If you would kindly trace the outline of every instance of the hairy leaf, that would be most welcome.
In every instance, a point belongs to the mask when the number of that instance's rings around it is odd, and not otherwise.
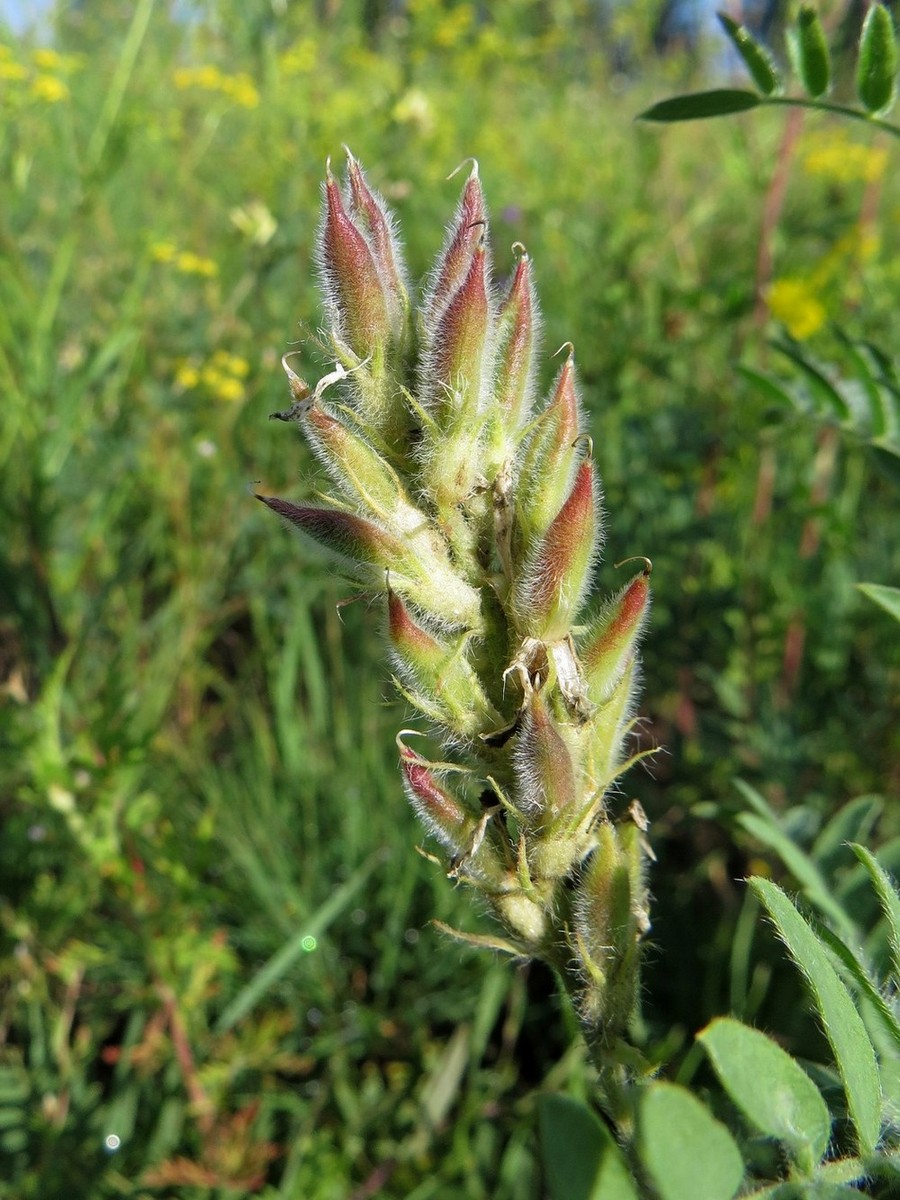
[[[774,883],[761,879],[752,879],[749,884],[765,907],[794,960],[806,978],[833,1052],[846,1095],[849,1112],[863,1153],[870,1153],[877,1143],[880,1129],[882,1095],[879,1071],[872,1044],[854,1001],[828,959],[826,950],[812,929],[783,891]]]

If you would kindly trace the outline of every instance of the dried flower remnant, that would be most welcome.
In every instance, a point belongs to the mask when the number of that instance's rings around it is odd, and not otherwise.
[[[636,649],[649,604],[649,562],[583,625],[602,529],[599,486],[579,397],[574,348],[569,345],[549,396],[535,411],[535,376],[539,321],[531,260],[520,244],[506,294],[499,294],[491,269],[487,210],[477,166],[472,163],[420,307],[412,307],[393,219],[350,153],[343,186],[328,164],[318,249],[334,367],[312,388],[287,369],[294,404],[278,418],[298,422],[334,486],[310,504],[260,495],[259,499],[327,553],[343,574],[381,600],[396,685],[442,751],[434,762],[399,740],[403,784],[413,808],[442,850],[447,874],[481,892],[506,933],[490,943],[520,958],[539,957],[556,969],[576,1003],[597,1062],[610,1060],[636,1005],[641,942],[649,926],[645,880],[646,840],[629,812],[616,820],[606,797],[628,762],[627,744],[633,723]]]

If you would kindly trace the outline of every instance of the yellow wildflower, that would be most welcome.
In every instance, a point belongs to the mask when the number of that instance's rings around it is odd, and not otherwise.
[[[32,80],[30,90],[33,97],[48,103],[56,103],[69,98],[69,89],[65,82],[61,79],[55,76],[47,74],[39,74]]]
[[[254,246],[266,246],[278,229],[277,221],[263,201],[252,200],[242,207],[235,207],[230,210],[229,217],[232,223]]]
[[[196,254],[190,251],[180,251],[174,259],[176,269],[184,274],[191,274],[209,278],[215,277],[218,273],[218,266],[213,260]]]
[[[159,241],[151,245],[150,250],[150,255],[153,261],[164,263],[172,262],[175,258],[177,253],[177,248],[173,242],[169,241]]]
[[[245,107],[250,108],[258,106],[260,99],[258,91],[250,77],[245,72],[232,77],[224,76],[220,77],[219,89],[225,94],[229,96],[237,103]]]
[[[434,126],[434,115],[431,103],[427,95],[421,90],[417,88],[410,88],[400,97],[394,106],[392,116],[397,123],[410,125],[417,128],[422,133],[426,135],[431,132]]]
[[[183,362],[176,368],[175,378],[175,382],[178,387],[187,390],[189,390],[197,387],[200,381],[200,373],[194,364]]]
[[[203,368],[200,374],[200,378],[204,387],[210,394],[219,399],[231,402],[243,399],[245,392],[244,384],[238,379],[219,370],[214,366],[210,365]]]
[[[0,58],[0,80],[11,81],[16,81],[25,79],[28,75],[28,70],[20,63],[8,60],[4,58]]]
[[[883,174],[887,165],[887,149],[882,146],[869,146],[852,140],[844,133],[815,134],[807,140],[805,153],[802,160],[804,169],[808,174],[823,177],[840,183],[871,182],[878,180]]]
[[[284,74],[289,75],[305,74],[311,71],[316,65],[318,50],[314,39],[306,37],[299,39],[286,51],[280,56],[280,67]]]
[[[36,66],[45,71],[59,71],[65,68],[65,62],[62,55],[50,48],[37,48],[32,55],[32,59]]]
[[[250,370],[250,366],[246,359],[223,350],[217,350],[213,356],[213,363],[221,369],[239,378],[246,378]]]
[[[235,402],[244,398],[245,392],[244,384],[240,380],[233,377],[220,376],[213,390],[216,396],[220,399],[231,402]]]
[[[797,277],[784,277],[774,281],[768,292],[767,300],[770,313],[784,324],[791,336],[798,340],[803,340],[813,335],[826,323],[827,315],[826,309],[807,280]]]

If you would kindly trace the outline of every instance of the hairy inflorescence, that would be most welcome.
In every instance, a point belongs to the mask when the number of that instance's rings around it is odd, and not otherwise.
[[[601,495],[578,389],[573,346],[562,347],[564,356],[546,402],[534,407],[539,315],[529,255],[517,244],[514,270],[501,293],[492,277],[487,210],[475,162],[420,302],[412,303],[393,218],[349,151],[344,187],[327,166],[318,243],[318,264],[334,366],[311,388],[284,362],[294,402],[276,417],[297,422],[332,483],[325,503],[258,497],[328,553],[344,575],[383,600],[384,626],[398,688],[445,757],[436,763],[412,748],[407,730],[398,737],[401,774],[412,808],[440,847],[449,876],[478,890],[504,928],[503,938],[477,940],[553,965],[576,1001],[589,1041],[608,1045],[619,1036],[636,1004],[640,942],[647,929],[645,820],[637,804],[615,820],[606,799],[626,764],[636,679],[636,648],[649,603],[649,562],[592,616],[583,614],[602,537]]]

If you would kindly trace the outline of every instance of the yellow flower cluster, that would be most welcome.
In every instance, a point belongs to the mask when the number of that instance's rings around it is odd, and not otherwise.
[[[191,251],[179,250],[175,244],[169,241],[160,241],[150,246],[150,256],[154,262],[171,264],[182,274],[199,276],[205,278],[215,278],[218,274],[218,266],[214,260],[197,254]]]
[[[176,69],[173,75],[175,86],[181,90],[196,88],[219,93],[226,96],[242,107],[249,108],[258,107],[260,100],[259,92],[249,75],[244,72],[229,76],[210,64],[202,66]]]
[[[32,100],[53,104],[68,99],[70,94],[69,88],[63,76],[73,73],[80,65],[75,57],[62,55],[50,48],[39,48],[33,51],[30,63],[18,61],[13,55],[9,46],[0,44],[0,82],[26,84],[23,94]]]
[[[822,177],[838,183],[872,182],[882,178],[889,158],[885,146],[872,146],[853,141],[843,130],[812,134],[806,141],[802,161],[803,169],[810,175]]]
[[[175,374],[175,385],[182,390],[201,389],[214,398],[228,402],[238,402],[244,398],[246,391],[245,382],[250,370],[250,365],[246,359],[226,351],[219,350],[214,353],[209,361],[201,364],[192,359],[179,361]]]
[[[297,39],[279,58],[279,65],[282,72],[288,76],[293,76],[307,74],[311,72],[315,66],[319,53],[315,40],[308,37]]]
[[[782,322],[792,337],[802,341],[819,331],[827,320],[827,312],[812,283],[808,280],[796,276],[780,278],[774,281],[768,291],[767,300],[771,315]]]
[[[880,239],[877,232],[857,225],[837,240],[808,276],[786,276],[775,280],[768,291],[767,300],[770,313],[784,324],[791,336],[798,340],[810,337],[822,328],[828,317],[826,306],[822,298],[836,280],[842,285],[845,295],[850,296],[850,265],[855,261],[859,264],[864,264],[876,256],[880,247]]]

